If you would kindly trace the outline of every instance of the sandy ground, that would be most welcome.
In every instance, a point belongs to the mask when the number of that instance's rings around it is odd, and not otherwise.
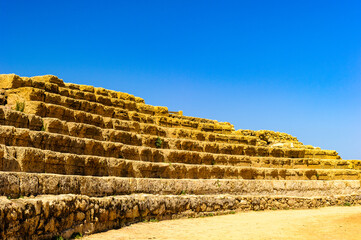
[[[226,239],[262,240],[287,239],[296,240],[300,239],[315,240],[342,240],[361,239],[361,206],[355,207],[333,207],[305,210],[260,211],[256,212],[242,212],[230,215],[201,218],[170,220],[158,222],[142,223],[135,224],[118,230],[112,230],[107,232],[96,234],[82,238],[85,240],[92,240],[99,239],[103,240],[158,239],[167,239],[182,240],[186,239],[197,240]]]

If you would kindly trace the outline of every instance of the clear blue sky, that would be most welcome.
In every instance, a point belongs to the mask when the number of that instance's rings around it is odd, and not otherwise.
[[[344,159],[361,159],[361,1],[288,1],[106,1],[36,1],[0,0],[0,72],[28,76],[48,74],[56,75],[68,82],[93,85],[130,93],[144,98],[148,104],[167,106],[172,110],[183,110],[185,115],[202,117],[231,122],[238,129],[266,129],[290,133],[306,144],[337,150]]]

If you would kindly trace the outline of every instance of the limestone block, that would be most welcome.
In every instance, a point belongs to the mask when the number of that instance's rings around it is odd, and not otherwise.
[[[157,106],[155,108],[155,114],[158,115],[163,116],[167,116],[168,114],[168,109],[167,107]]]
[[[117,97],[118,99],[122,99],[131,101],[135,101],[135,97],[133,95],[126,93],[121,92],[117,92]]]
[[[22,83],[22,82],[21,78],[17,75],[13,74],[0,74],[0,88],[8,89],[12,88],[16,88],[21,87]]]
[[[94,87],[93,86],[83,85],[79,85],[79,90],[82,91],[87,92],[94,93]]]
[[[143,99],[139,97],[135,97],[135,101],[138,103],[145,103],[144,99]]]
[[[46,75],[42,76],[39,76],[31,77],[32,80],[39,81],[47,83],[52,83],[62,87],[66,86],[65,85],[62,79],[60,79],[57,77],[53,75]]]

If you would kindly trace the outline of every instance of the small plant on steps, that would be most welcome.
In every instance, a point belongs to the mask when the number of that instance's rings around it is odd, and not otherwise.
[[[163,143],[161,139],[159,138],[161,137],[157,137],[156,142],[155,140],[155,144],[156,148],[161,148],[162,147],[162,143]]]
[[[16,111],[24,112],[25,106],[25,102],[18,102],[17,100],[15,108]]]

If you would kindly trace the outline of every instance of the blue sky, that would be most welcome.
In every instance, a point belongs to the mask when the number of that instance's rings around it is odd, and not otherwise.
[[[290,133],[304,143],[327,149],[336,149],[344,159],[361,159],[361,1],[160,1],[35,1],[0,0],[0,72],[29,76],[48,74],[56,75],[68,82],[93,85],[130,93],[144,98],[148,104],[168,106],[170,110],[183,110],[185,115],[202,117],[231,122],[238,129],[266,129]]]

